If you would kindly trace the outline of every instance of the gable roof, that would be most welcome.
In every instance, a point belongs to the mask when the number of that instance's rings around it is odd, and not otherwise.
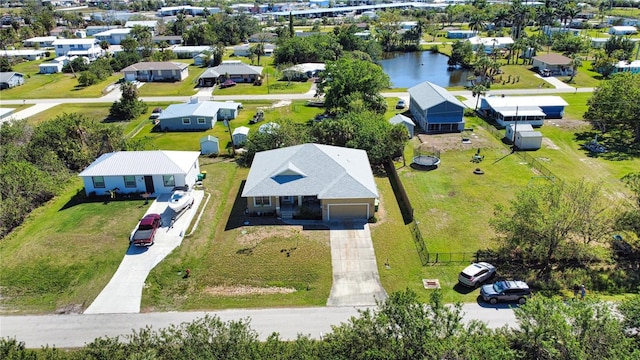
[[[542,54],[544,55],[535,56],[534,55],[533,60],[537,60],[545,63],[549,65],[567,65],[571,63],[571,59],[565,56],[558,54]]]
[[[221,64],[215,67],[208,68],[200,77],[201,78],[219,77],[226,74],[233,76],[236,75],[244,75],[246,74],[261,75],[264,67],[258,66],[253,66],[243,63],[239,61],[223,61]]]
[[[143,175],[158,175],[187,174],[200,155],[200,152],[188,151],[169,151],[157,150],[155,151],[121,151],[103,154],[77,176],[81,177],[104,176]]]
[[[405,116],[401,114],[398,114],[389,119],[389,123],[394,124],[411,124],[409,125],[415,126],[415,124],[410,118]]]
[[[181,71],[188,68],[188,64],[181,63],[175,62],[140,62],[120,70],[124,72],[127,71],[139,71],[143,70],[147,71],[152,70],[179,70]]]
[[[445,101],[461,107],[465,109],[465,105],[460,102],[456,97],[451,94],[445,89],[437,85],[427,81],[414,86],[408,89],[410,96],[421,109],[428,109]]]
[[[24,77],[24,75],[20,73],[16,72],[0,72],[0,83],[4,83],[9,81],[11,78],[15,76]]]
[[[240,134],[243,135],[248,135],[250,128],[244,126],[240,126],[240,127],[235,128],[233,132],[232,133],[233,136]]]
[[[166,109],[162,111],[158,119],[165,119],[188,116],[212,117],[216,115],[220,109],[237,109],[241,103],[230,102],[201,101],[203,102],[193,102],[169,105]]]
[[[205,142],[219,142],[218,138],[214,136],[210,135],[208,135],[206,136],[201,138],[200,141],[201,144]]]
[[[260,152],[256,154],[241,197],[266,196],[286,196],[290,195],[309,196],[316,196],[320,199],[365,198],[377,198],[378,194],[368,157],[364,150],[316,144],[304,144]]]

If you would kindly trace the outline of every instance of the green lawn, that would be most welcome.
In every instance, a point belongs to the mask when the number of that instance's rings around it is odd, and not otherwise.
[[[189,75],[185,80],[176,82],[158,82],[146,83],[139,88],[139,96],[142,97],[165,96],[189,96],[197,94],[197,79],[207,68],[191,65],[189,67]]]

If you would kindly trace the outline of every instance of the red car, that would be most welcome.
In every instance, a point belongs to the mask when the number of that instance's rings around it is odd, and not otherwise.
[[[144,217],[143,217],[133,233],[129,242],[136,246],[150,246],[154,244],[154,240],[155,234],[158,228],[162,226],[162,220],[160,214],[148,214]]]
[[[220,84],[220,88],[226,88],[231,87],[236,85],[237,84],[233,81],[229,79]]]

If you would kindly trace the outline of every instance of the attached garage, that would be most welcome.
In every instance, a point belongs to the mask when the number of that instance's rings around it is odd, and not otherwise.
[[[327,211],[326,218],[329,222],[331,220],[344,219],[367,219],[373,216],[373,209],[369,203],[346,203],[342,204],[329,203],[327,206]]]

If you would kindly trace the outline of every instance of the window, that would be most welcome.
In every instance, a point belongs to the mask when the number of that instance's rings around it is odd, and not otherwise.
[[[175,180],[174,175],[163,175],[163,182],[165,187],[171,187],[175,186]]]
[[[105,186],[104,177],[100,176],[94,176],[93,178],[92,176],[93,184],[94,188],[105,188]]]
[[[254,197],[254,205],[257,207],[264,206],[266,207],[271,206],[271,198],[268,196],[257,196],[259,197]]]
[[[206,122],[205,118],[197,118],[197,123],[200,124],[205,124]]]
[[[124,181],[125,187],[130,188],[134,188],[136,187],[136,183],[135,176],[124,176]]]
[[[191,123],[190,118],[183,118],[182,120],[182,124],[185,125],[189,125]]]

